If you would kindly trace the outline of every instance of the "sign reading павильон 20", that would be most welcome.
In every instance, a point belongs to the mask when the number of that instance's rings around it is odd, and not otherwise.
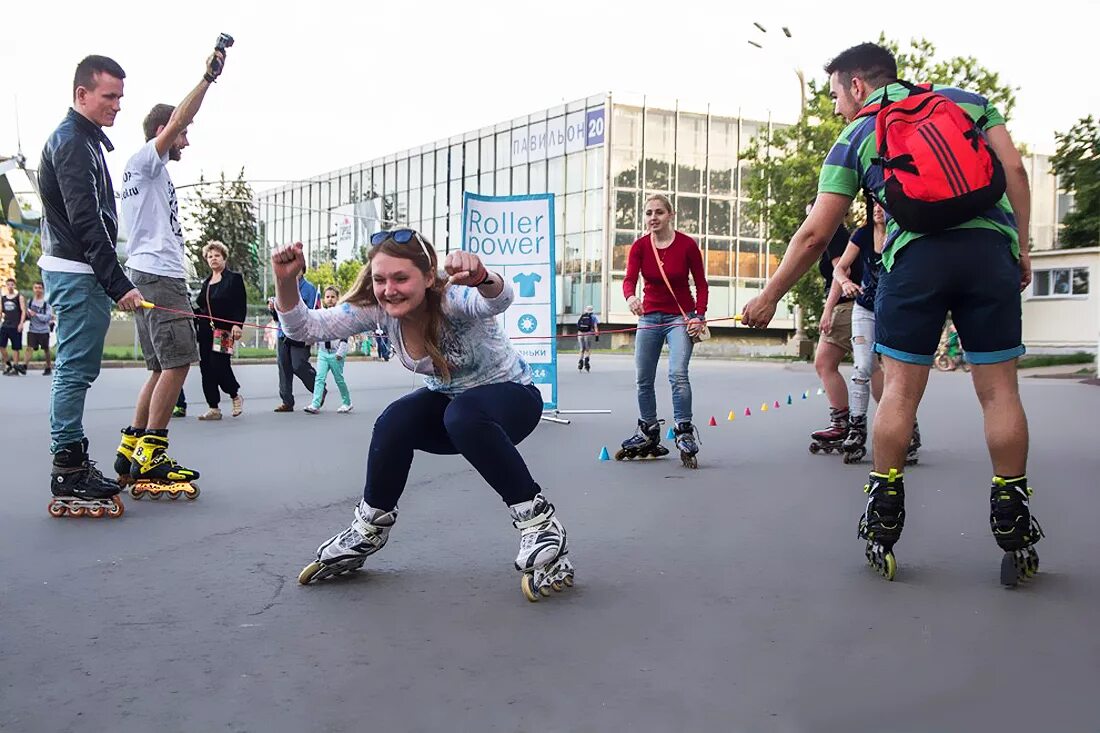
[[[501,274],[516,292],[513,304],[500,318],[503,329],[522,358],[530,365],[535,383],[543,397],[545,409],[557,409],[556,313],[554,226],[554,196],[550,194],[492,197],[466,192],[464,196],[462,249],[478,255],[487,268]]]

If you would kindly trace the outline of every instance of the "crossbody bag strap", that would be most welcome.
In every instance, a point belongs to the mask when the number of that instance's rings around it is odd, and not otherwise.
[[[651,232],[650,236],[651,246],[660,272],[663,280],[666,285],[683,318],[686,325],[689,319],[679,302],[675,292],[672,287],[663,267],[659,252]],[[674,234],[673,242],[676,240]]]

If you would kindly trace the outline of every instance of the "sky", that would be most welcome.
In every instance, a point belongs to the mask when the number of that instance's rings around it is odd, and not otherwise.
[[[127,72],[122,112],[107,133],[117,149],[107,157],[116,183],[128,157],[142,145],[141,120],[154,103],[178,103],[197,83],[219,32],[235,36],[223,76],[210,92],[189,134],[191,146],[170,169],[177,187],[244,169],[257,191],[350,165],[605,91],[646,94],[655,101],[709,102],[716,109],[792,122],[798,114],[799,90],[794,68],[823,80],[822,64],[841,50],[884,33],[900,42],[923,36],[936,45],[940,56],[972,55],[1018,89],[1017,106],[1008,128],[1014,138],[1037,152],[1054,152],[1054,131],[1064,131],[1083,115],[1100,113],[1095,35],[1100,9],[1097,0],[1049,0],[1009,10],[1008,3],[971,5],[983,15],[964,22],[958,1],[930,0],[919,3],[866,3],[864,14],[853,12],[853,4],[770,0],[759,10],[711,0],[604,2],[597,0],[434,2],[359,3],[328,0],[314,3],[194,0],[169,7],[122,0],[98,4],[92,13],[84,2],[41,0],[4,11],[0,39],[0,65],[6,82],[0,92],[0,155],[15,154],[19,140],[30,165],[36,168],[43,144],[71,103],[71,82],[76,63],[90,52],[114,57]]]

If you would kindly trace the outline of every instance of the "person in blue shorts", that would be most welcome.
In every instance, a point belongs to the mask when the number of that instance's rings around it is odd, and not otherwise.
[[[1030,514],[1027,474],[1028,427],[1018,388],[1016,361],[1022,354],[1020,293],[1032,280],[1028,253],[1029,187],[1025,166],[1000,113],[985,97],[963,90],[937,86],[926,89],[898,80],[895,56],[882,46],[866,42],[844,51],[826,65],[836,112],[849,121],[823,163],[815,206],[792,238],[780,267],[759,295],[743,307],[743,323],[761,329],[771,321],[779,300],[816,260],[855,199],[864,190],[885,206],[887,216],[881,275],[875,302],[875,349],[885,364],[885,386],[874,424],[874,466],[865,489],[869,496],[859,535],[868,541],[867,559],[890,579],[895,567],[892,551],[904,524],[903,468],[912,428],[947,313],[951,312],[972,367],[973,384],[985,418],[985,436],[993,467],[990,524],[997,543],[1005,551],[1001,579],[1007,586],[1038,568],[1033,546],[1043,533]],[[993,183],[1001,175],[1004,194],[966,220],[941,227],[901,226],[895,217],[907,214],[896,195],[905,161],[891,159],[876,134],[877,117],[913,107],[903,101],[918,93],[947,113],[957,106],[973,123],[963,136],[975,152],[989,150],[990,191],[999,190]],[[971,150],[944,147],[934,138],[927,147],[947,162],[942,166],[951,184],[966,183],[966,170],[951,167]],[[922,181],[932,181],[931,167],[924,167]],[[903,104],[888,112],[889,104]]]

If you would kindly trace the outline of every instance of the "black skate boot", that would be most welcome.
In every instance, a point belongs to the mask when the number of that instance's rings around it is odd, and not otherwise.
[[[116,458],[114,464],[114,470],[118,477],[117,481],[120,487],[124,488],[134,482],[131,474],[134,450],[141,435],[141,431],[128,426],[121,431],[121,441],[116,453]]]
[[[14,367],[12,362],[10,360],[5,363],[4,373],[3,371],[4,376],[8,376],[15,375],[16,371]]]
[[[830,408],[830,426],[811,434],[812,443],[808,446],[811,453],[816,454],[822,451],[828,454],[834,451],[841,451],[844,441],[848,434],[849,426],[849,408]]]
[[[914,465],[918,463],[919,459],[919,450],[921,446],[921,437],[918,423],[915,420],[911,439],[907,450],[906,461],[906,465]]]
[[[850,415],[848,434],[842,445],[844,456],[843,460],[845,464],[857,463],[863,459],[866,454],[867,425],[866,420],[866,415]]]
[[[697,428],[690,422],[681,422],[674,427],[675,445],[679,449],[682,462],[685,467],[694,469],[698,468],[697,455],[699,451],[699,442]]]
[[[104,477],[87,454],[87,438],[79,442],[63,446],[54,454],[51,481],[51,491],[54,497],[47,508],[52,517],[72,516],[77,517],[86,515],[95,518],[106,516],[114,518],[122,516],[125,508],[117,496],[121,488],[116,483]]]
[[[585,357],[584,360],[584,370],[587,372],[591,371],[590,370],[590,357]]]
[[[869,481],[864,490],[869,496],[866,509],[859,523],[858,536],[867,541],[865,555],[869,564],[888,580],[893,580],[896,572],[896,561],[891,549],[900,537],[904,524],[904,498],[903,475],[898,473],[896,469],[890,469],[889,474],[870,472]]]
[[[639,419],[635,434],[623,442],[620,449],[615,453],[615,460],[620,461],[625,459],[644,458],[657,458],[668,454],[668,449],[661,445],[660,425],[664,422],[658,419],[651,423],[647,423]]]
[[[584,368],[584,361],[585,361],[583,357],[582,357],[578,359],[578,371],[582,371]]]
[[[514,526],[521,531],[520,548],[514,564],[517,570],[523,573],[521,580],[521,590],[528,601],[537,602],[540,598],[574,585],[574,569],[568,557],[567,534],[561,523],[555,516],[555,507],[540,492],[532,500],[509,506]]]
[[[159,499],[165,494],[175,501],[182,496],[190,500],[197,498],[200,492],[199,487],[193,482],[201,476],[197,471],[183,467],[167,455],[168,439],[166,430],[155,434],[147,432],[139,437],[133,449],[133,457],[130,468],[130,472],[133,483],[130,492],[135,499],[140,498],[147,493],[151,499]]]
[[[1030,515],[1029,502],[1032,491],[1028,486],[1027,477],[1006,478],[995,476],[992,480],[990,525],[996,542],[1005,553],[1001,566],[1001,584],[1011,587],[1037,574],[1039,566],[1039,558],[1033,547],[1044,535],[1041,525]]]

